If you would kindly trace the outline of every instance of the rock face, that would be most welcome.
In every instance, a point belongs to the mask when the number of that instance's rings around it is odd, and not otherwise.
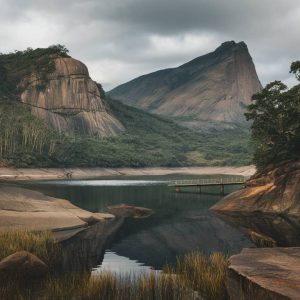
[[[48,268],[46,264],[37,257],[29,252],[23,251],[19,251],[3,259],[0,263],[0,278],[3,277],[7,278],[7,276],[11,277],[15,277],[27,279],[36,278],[40,278],[44,276],[48,273]]]
[[[300,299],[300,248],[261,248],[257,249],[253,248],[251,249],[243,249],[241,253],[230,258],[229,270],[226,285],[231,300],[250,300],[254,299],[275,300]]]
[[[247,183],[245,188],[229,195],[212,207],[212,210],[222,213],[252,213],[257,212],[286,215],[299,217],[300,211],[300,161],[296,161],[294,162],[285,162],[275,166],[271,166],[265,169],[264,171],[256,173]]]
[[[121,85],[109,92],[111,96],[125,103],[148,111],[157,114],[171,117],[179,123],[185,126],[197,129],[214,128],[232,128],[240,124],[245,124],[246,121],[244,117],[245,107],[250,104],[250,101],[253,94],[261,90],[261,85],[256,72],[252,59],[244,42],[236,43],[232,41],[224,43],[213,52],[195,59],[176,68],[162,70],[139,77],[127,83]]]
[[[83,210],[66,200],[49,197],[39,192],[29,190],[11,185],[0,185],[0,230],[42,230],[65,231],[85,228],[90,224],[107,220],[114,217],[108,214],[106,215],[96,214]]]
[[[54,128],[60,132],[76,133],[99,137],[108,136],[112,136],[124,131],[124,127],[106,108],[104,101],[101,97],[96,83],[89,77],[89,73],[87,67],[79,61],[72,58],[66,58],[58,57],[53,59],[55,66],[55,71],[47,76],[46,85],[42,90],[40,87],[42,80],[34,73],[25,77],[19,85],[19,89],[23,90],[21,97],[21,102],[30,106],[32,114],[44,120]]]

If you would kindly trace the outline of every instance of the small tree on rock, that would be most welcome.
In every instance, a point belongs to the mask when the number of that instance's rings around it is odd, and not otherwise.
[[[275,81],[268,84],[261,92],[252,96],[253,103],[248,106],[248,111],[245,115],[247,119],[253,121],[251,129],[252,137],[255,146],[254,161],[258,168],[262,168],[271,163],[276,163],[281,161],[300,158],[300,83],[289,89],[280,81]],[[300,61],[292,62],[290,72],[295,74],[298,81],[300,81]]]

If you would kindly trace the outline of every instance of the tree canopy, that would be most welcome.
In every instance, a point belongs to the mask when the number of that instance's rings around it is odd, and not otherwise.
[[[280,162],[285,160],[300,159],[300,83],[289,89],[285,84],[280,81],[274,81],[266,85],[267,86],[260,92],[252,96],[253,103],[248,106],[248,111],[245,115],[247,119],[253,121],[251,128],[251,132],[255,147],[254,162],[259,169],[268,165],[268,164]],[[300,61],[296,61],[291,64],[290,73],[295,74],[296,79],[300,82]]]

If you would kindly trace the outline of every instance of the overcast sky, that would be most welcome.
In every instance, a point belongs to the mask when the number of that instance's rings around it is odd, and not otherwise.
[[[108,1],[100,0],[0,0],[0,52],[6,52],[25,49],[29,47],[46,47],[56,43],[64,44],[70,51],[71,56],[80,60],[88,66],[92,78],[102,83],[106,90],[136,77],[156,70],[179,65],[196,57],[212,51],[223,42],[228,40],[245,41],[256,66],[262,85],[279,78],[289,84],[293,83],[288,71],[291,60],[300,60],[300,0],[112,0]]]

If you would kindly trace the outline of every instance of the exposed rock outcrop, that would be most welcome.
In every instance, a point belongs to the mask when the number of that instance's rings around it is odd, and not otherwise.
[[[70,203],[69,201],[50,197],[38,192],[11,185],[0,185],[0,230],[22,230],[26,229],[31,230],[43,230],[64,231],[84,228],[91,224],[113,218],[110,214],[106,215],[95,214],[82,209]]]
[[[96,83],[89,77],[89,73],[87,67],[79,61],[72,58],[58,57],[54,57],[53,60],[55,67],[55,71],[47,76],[46,83],[34,73],[33,73],[23,79],[19,85],[19,89],[23,91],[20,97],[21,102],[30,106],[32,114],[44,120],[54,128],[60,132],[77,133],[100,137],[107,136],[112,136],[124,131],[124,127],[107,109],[103,99],[101,99],[99,90]],[[41,90],[40,86],[43,84],[46,84]]]
[[[300,161],[295,161],[293,162],[284,162],[278,165],[269,167],[262,171],[255,174],[247,183],[245,188],[231,194],[224,198],[211,208],[213,210],[222,213],[252,213],[256,212],[278,214],[299,217],[300,213]]]
[[[34,255],[26,251],[19,251],[7,257],[0,261],[0,278],[15,277],[19,279],[26,279],[26,280],[34,278],[40,278],[44,276],[48,273],[48,266],[44,262]]]
[[[233,41],[224,43],[213,52],[195,59],[176,68],[162,70],[142,76],[119,86],[109,92],[111,96],[125,103],[151,112],[157,114],[171,117],[179,123],[185,126],[197,129],[218,128],[233,128],[246,122],[244,115],[246,106],[250,104],[251,98],[253,94],[261,90],[261,85],[256,72],[252,59],[244,42],[236,43]]]
[[[228,272],[226,284],[230,299],[235,300],[250,300],[254,299],[275,300],[300,299],[300,248],[261,248],[257,249],[253,248],[251,249],[243,249],[241,253],[230,258],[229,272]]]

